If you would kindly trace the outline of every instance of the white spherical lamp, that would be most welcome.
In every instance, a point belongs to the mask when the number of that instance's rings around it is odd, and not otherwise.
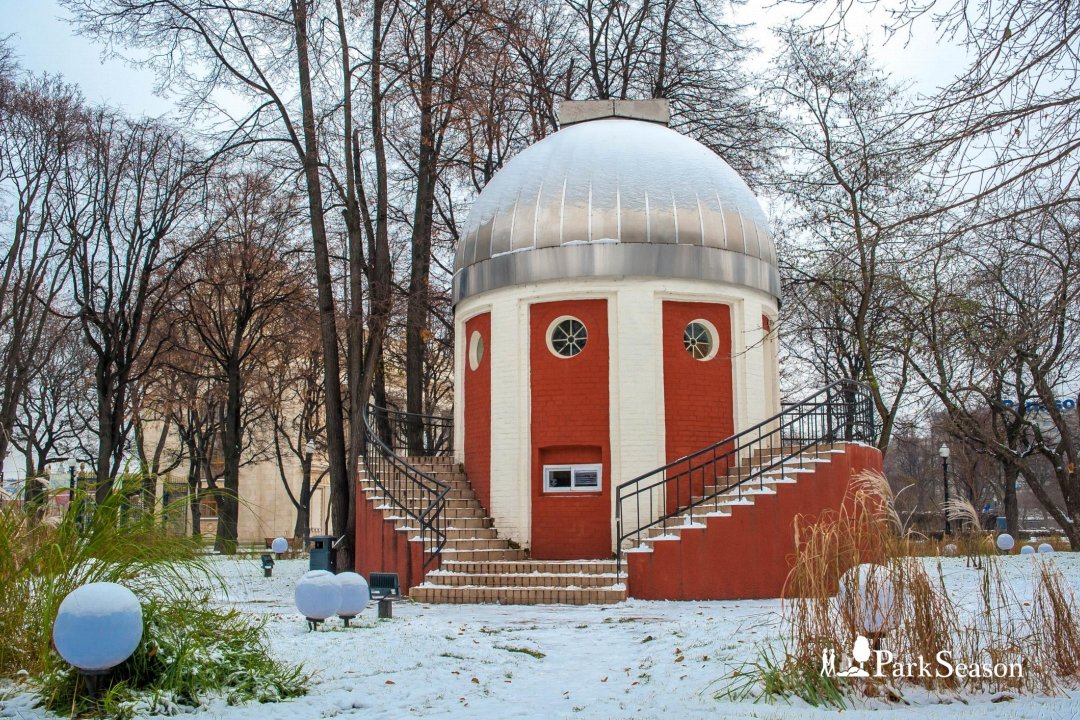
[[[1036,549],[1031,545],[1025,545],[1021,547],[1020,552],[1021,555],[1033,555],[1036,553]]]
[[[1038,547],[1038,552],[1041,554],[1052,553],[1054,552],[1054,548],[1051,544],[1047,543],[1041,543]]]
[[[53,628],[53,643],[63,659],[84,673],[97,674],[103,673],[125,661],[138,647],[143,635],[143,614],[138,598],[127,588],[112,582],[98,582],[81,586],[67,595],[60,605]]]
[[[342,593],[333,573],[323,570],[308,571],[296,585],[294,597],[296,607],[307,619],[312,630],[317,629],[317,624],[336,614],[342,602]]]
[[[288,549],[288,541],[283,537],[276,537],[271,544],[271,550],[278,555],[285,553]]]
[[[347,628],[350,620],[363,611],[370,602],[370,592],[368,584],[362,576],[353,572],[343,572],[334,576],[341,592],[341,604],[337,611],[337,615],[343,619]]]
[[[957,553],[957,547],[954,543],[950,543],[945,545],[943,549],[943,553],[947,556],[955,556]]]
[[[859,629],[870,635],[878,635],[890,629],[895,623],[895,589],[887,568],[877,564],[868,563],[849,569],[840,580],[838,600],[842,608],[850,607],[857,623],[861,625]]]
[[[1001,533],[996,540],[996,544],[999,550],[1006,553],[1012,550],[1015,545],[1015,540],[1009,533]]]

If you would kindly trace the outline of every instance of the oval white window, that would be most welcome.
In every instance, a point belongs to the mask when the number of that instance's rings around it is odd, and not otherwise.
[[[484,350],[484,343],[481,335],[478,331],[474,331],[470,336],[468,354],[469,366],[472,371],[476,371],[480,365],[483,358]]]
[[[707,321],[699,319],[689,323],[684,330],[683,339],[684,348],[695,359],[704,361],[712,359],[718,350],[717,333],[715,327]]]
[[[556,319],[549,328],[548,335],[548,346],[553,353],[561,357],[568,358],[573,357],[582,352],[587,343],[588,335],[584,324],[576,318],[567,316]]]

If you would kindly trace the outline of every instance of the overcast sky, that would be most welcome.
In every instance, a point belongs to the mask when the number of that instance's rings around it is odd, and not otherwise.
[[[105,59],[101,48],[88,40],[77,36],[66,19],[69,15],[53,0],[0,0],[0,18],[4,19],[1,34],[9,35],[19,63],[29,71],[61,74],[69,81],[78,85],[89,102],[115,105],[134,115],[160,116],[171,113],[173,102],[155,93],[155,78],[151,71],[133,67],[118,59]],[[918,89],[928,93],[958,72],[964,55],[956,48],[939,45],[932,28],[926,25],[919,28],[919,34],[905,45],[896,38],[885,44],[880,21],[873,16],[863,14],[865,30],[880,61],[895,75],[915,82]],[[736,18],[737,22],[757,24],[748,38],[767,50],[755,62],[765,62],[772,43],[770,26],[784,23],[796,13],[791,10],[763,9],[773,4],[766,0],[751,0],[739,9]],[[4,468],[5,477],[21,473],[21,460],[9,457]]]
[[[34,72],[60,73],[79,86],[91,102],[103,102],[124,108],[128,113],[158,116],[169,112],[173,107],[171,101],[154,94],[154,73],[135,68],[118,59],[103,59],[102,49],[85,38],[78,37],[65,19],[69,15],[53,0],[0,0],[0,15],[3,19],[2,33],[14,35],[11,41],[21,65]],[[932,28],[924,25],[917,36],[905,46],[898,38],[885,43],[879,18],[863,13],[864,26],[879,59],[894,75],[915,81],[921,90],[929,92],[957,71],[964,55],[955,48],[939,45]],[[786,19],[795,15],[795,10],[769,7],[774,3],[761,0],[752,0],[738,10],[736,18],[739,22],[756,24],[749,37],[761,47],[768,48],[773,44],[769,26],[784,23]],[[765,61],[766,51],[758,62]]]
[[[0,16],[3,20],[1,33],[14,35],[11,44],[22,67],[31,71],[61,74],[69,81],[78,85],[88,100],[94,103],[102,102],[121,107],[129,113],[158,116],[172,110],[171,102],[154,95],[154,73],[130,67],[121,60],[103,60],[101,48],[75,34],[71,25],[64,20],[69,15],[53,0],[0,0]]]

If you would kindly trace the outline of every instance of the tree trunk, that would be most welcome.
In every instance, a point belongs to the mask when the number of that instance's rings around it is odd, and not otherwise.
[[[424,362],[428,337],[427,322],[429,277],[430,273],[432,214],[436,168],[433,95],[434,52],[433,39],[433,26],[435,7],[433,0],[427,0],[424,13],[424,54],[421,65],[420,96],[420,142],[417,175],[417,188],[413,219],[411,264],[406,325],[406,375],[407,409],[406,429],[408,453],[415,456],[427,454],[423,441],[424,381]]]
[[[218,495],[218,524],[214,548],[221,553],[232,554],[236,552],[238,537],[239,475],[241,445],[241,371],[238,353],[229,360],[226,370],[226,383],[227,387],[222,449],[224,464],[221,491]]]
[[[98,448],[95,493],[98,504],[104,502],[111,490],[112,482],[111,463],[114,446],[112,411],[114,400],[110,379],[107,369],[103,367],[103,361],[99,361],[96,375],[97,381],[98,421]]]
[[[302,480],[297,500],[297,515],[293,537],[303,537],[305,548],[309,539],[310,533],[310,502],[312,494],[311,489],[311,459],[310,456],[301,461]]]
[[[1003,496],[1004,513],[1007,523],[1007,531],[1013,538],[1018,538],[1020,533],[1016,485],[1019,477],[1019,470],[1014,464],[1008,463],[1003,466],[1004,481]]]
[[[298,61],[299,85],[303,115],[304,155],[303,160],[313,245],[320,320],[320,332],[324,359],[326,435],[330,479],[333,534],[348,536],[350,481],[347,470],[338,342],[330,262],[322,207],[323,201],[309,59],[307,27],[307,0],[293,0],[292,5]],[[351,548],[351,538],[345,537],[345,549]]]
[[[200,463],[197,448],[194,443],[189,443],[188,447],[190,460],[187,478],[188,492],[188,499],[192,523],[191,532],[191,537],[201,537],[201,509],[199,504],[200,474]]]

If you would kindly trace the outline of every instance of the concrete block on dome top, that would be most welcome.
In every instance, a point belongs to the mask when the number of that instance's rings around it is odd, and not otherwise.
[[[577,123],[601,118],[614,116],[614,100],[564,101],[560,107],[559,114],[559,120],[560,126],[566,126]]]
[[[670,122],[670,113],[667,99],[649,99],[647,100],[614,100],[614,116],[619,117],[654,122],[666,125]]]

